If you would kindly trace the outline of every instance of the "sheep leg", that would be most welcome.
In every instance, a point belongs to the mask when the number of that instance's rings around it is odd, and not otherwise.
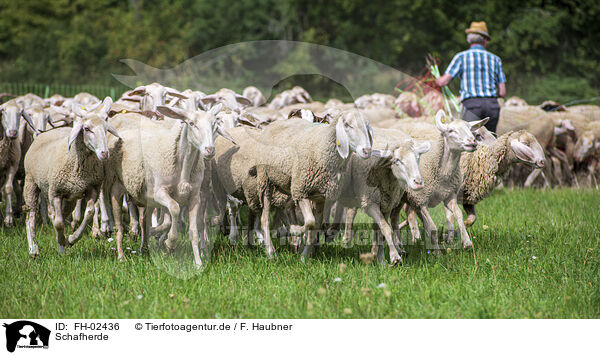
[[[124,230],[122,222],[121,206],[120,203],[122,196],[123,192],[121,186],[115,182],[111,189],[111,202],[115,224],[116,235],[115,236],[117,247],[118,256],[119,260],[124,260],[125,256],[122,245],[123,237]]]
[[[376,259],[377,259],[378,263],[383,264],[385,261],[385,248],[383,245],[383,236],[377,223],[372,223],[373,237],[372,248],[371,252]]]
[[[30,256],[34,257],[39,255],[39,249],[35,239],[36,216],[38,204],[40,199],[40,191],[38,187],[34,183],[33,179],[28,176],[25,178],[24,191],[24,196],[25,202],[27,206],[26,226],[28,243],[29,251]]]
[[[180,212],[180,207],[178,203],[170,196],[166,188],[163,187],[157,190],[154,195],[156,201],[168,209],[171,221],[170,229],[168,233],[167,238],[164,243],[168,251],[171,252],[175,250],[178,233],[178,223]]]
[[[137,241],[137,237],[140,232],[140,216],[137,208],[129,195],[125,195],[126,203],[129,211],[130,223],[129,228],[129,232],[132,237],[132,241]]]
[[[198,217],[200,206],[200,202],[197,195],[193,195],[190,202],[191,205],[189,209],[189,236],[192,247],[195,263],[197,268],[200,268],[202,266],[202,262],[199,249],[199,242],[200,240],[198,228],[199,220],[198,222]]]
[[[83,199],[78,199],[76,203],[75,207],[72,213],[72,217],[71,226],[72,229],[76,229],[77,227],[80,223],[82,219],[82,211]]]
[[[226,206],[229,222],[229,240],[231,245],[236,245],[239,235],[238,227],[237,223],[238,207],[234,202],[228,199]]]
[[[335,211],[332,222],[327,229],[326,234],[326,240],[328,243],[333,241],[333,240],[338,233],[340,228],[341,222],[344,216],[344,210],[345,210],[342,205],[338,202],[336,205]]]
[[[149,233],[150,229],[151,217],[151,209],[144,207],[138,207],[138,214],[140,217],[141,234],[141,238],[140,253],[144,253],[148,252],[149,248],[149,238],[150,234]]]
[[[396,249],[398,250],[401,256],[406,256],[406,252],[403,245],[400,230],[401,229],[397,228],[399,219],[400,208],[396,208],[391,211],[390,216],[390,224],[394,232],[394,241]]]
[[[6,198],[6,215],[4,219],[4,224],[8,227],[14,226],[13,207],[13,200],[16,196],[15,195],[13,186],[14,178],[17,172],[18,164],[11,164],[8,170],[4,187],[4,191]]]
[[[290,233],[294,235],[299,235],[307,231],[315,228],[315,218],[313,214],[312,209],[311,201],[308,199],[303,199],[298,201],[298,205],[301,211],[304,221],[304,226],[292,225],[290,228]]]
[[[322,217],[324,205],[323,203],[318,203],[315,205],[316,215],[317,216],[313,215],[312,210],[310,207],[310,200],[301,200],[299,203],[301,209],[303,213],[304,220],[305,222],[304,227],[308,229],[307,233],[306,244],[303,250],[302,255],[302,261],[307,261],[310,257],[314,248],[314,245],[317,241],[318,232],[315,220],[316,221],[322,221]]]
[[[378,205],[373,204],[367,205],[366,212],[377,224],[381,232],[384,236],[389,248],[390,261],[391,265],[396,265],[402,262],[402,259],[397,250],[394,244],[392,233],[392,229],[385,219]],[[383,248],[383,245],[377,247],[379,248]]]
[[[256,217],[254,212],[250,209],[248,209],[247,233],[247,241],[246,239],[247,244],[245,244],[249,247],[253,245],[254,243],[254,236],[255,220]]]
[[[413,208],[407,205],[406,208],[407,220],[411,233],[412,239],[412,243],[414,244],[419,240],[421,239],[421,236],[417,219],[417,211]]]
[[[91,190],[88,195],[86,207],[83,218],[80,224],[74,233],[68,237],[68,245],[71,246],[75,244],[82,237],[83,233],[89,222],[89,221],[93,214],[94,209],[94,205],[98,194],[95,190]]]
[[[65,254],[65,247],[67,244],[64,234],[64,229],[65,229],[63,217],[62,203],[63,203],[62,199],[59,197],[52,198],[53,210],[53,225],[55,230],[56,238],[58,245],[59,254]]]
[[[277,257],[276,252],[271,239],[270,226],[270,211],[271,203],[269,193],[267,188],[264,192],[263,201],[263,205],[261,219],[261,225],[263,233],[264,233],[265,249],[268,259],[273,259]]]
[[[447,239],[445,240],[450,243],[453,241],[454,237],[454,212],[448,208],[449,207],[444,206],[445,213],[448,229]]]
[[[456,197],[454,197],[449,200],[445,202],[445,207],[449,209],[453,212],[459,226],[459,229],[463,246],[466,249],[471,248],[473,244],[469,237],[466,227],[464,223],[463,216],[462,212],[457,202]]]
[[[41,216],[42,222],[43,226],[44,225],[48,224],[48,206],[46,200],[47,199],[43,196],[40,196],[40,209],[39,211]]]
[[[345,245],[349,245],[352,243],[353,237],[352,231],[353,223],[355,217],[357,212],[357,208],[347,208],[346,211],[346,217],[344,229],[343,242]]]
[[[477,216],[474,204],[463,204],[463,207],[467,213],[467,218],[465,221],[466,228],[472,226],[475,222],[477,218]]]
[[[524,186],[525,187],[527,188],[531,186],[534,182],[541,172],[541,169],[534,169],[528,176],[525,181]]]
[[[438,231],[432,218],[426,206],[422,206],[417,210],[417,214],[423,222],[425,230],[427,236],[429,236],[432,243],[434,251],[434,255],[439,256],[440,254],[440,250],[438,240]]]
[[[100,230],[100,221],[99,223],[100,215],[100,203],[96,203],[94,207],[94,214],[92,218],[92,237],[96,238],[96,239],[100,238],[101,235]]]

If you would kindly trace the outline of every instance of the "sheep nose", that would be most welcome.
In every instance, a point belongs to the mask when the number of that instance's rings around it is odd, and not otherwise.
[[[366,157],[369,157],[371,154],[371,149],[369,148],[363,148],[362,151],[362,155]]]
[[[100,156],[101,160],[104,160],[108,158],[109,156],[109,152],[107,151],[102,151],[101,153],[100,151]]]
[[[536,162],[537,167],[542,168],[545,166],[545,160],[543,159],[541,159]]]
[[[422,178],[415,178],[417,179],[413,179],[413,183],[414,189],[420,189],[424,187],[424,182]]]
[[[214,146],[210,146],[205,148],[205,155],[208,156],[213,156],[215,153],[215,148]]]
[[[10,138],[15,138],[17,135],[17,130],[12,129],[7,132],[7,136]]]

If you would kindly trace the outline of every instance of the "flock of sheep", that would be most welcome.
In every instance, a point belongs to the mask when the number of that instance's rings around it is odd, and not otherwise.
[[[525,174],[529,185],[539,176],[560,184],[577,180],[575,172],[583,166],[594,184],[600,140],[600,110],[596,106],[564,107],[550,103],[535,108],[514,97],[503,104],[498,137],[485,130],[486,119],[472,123],[444,115],[441,98],[431,93],[426,104],[407,93],[396,97],[377,93],[360,97],[352,104],[333,99],[325,103],[313,101],[307,91],[298,86],[280,93],[268,104],[259,89],[248,86],[241,95],[227,88],[210,95],[197,91],[180,91],[155,83],[127,91],[115,102],[108,96],[102,101],[85,92],[68,99],[58,95],[43,99],[30,93],[1,104],[0,169],[6,226],[13,226],[15,213],[25,212],[29,255],[39,255],[34,233],[40,218],[53,224],[60,254],[79,240],[91,220],[95,236],[115,233],[119,258],[125,258],[122,243],[127,223],[131,238],[141,235],[141,250],[147,250],[150,237],[157,237],[160,246],[172,252],[181,229],[187,229],[196,266],[201,266],[209,253],[208,227],[217,224],[234,245],[240,237],[240,206],[248,206],[246,243],[263,245],[269,258],[277,257],[271,233],[290,240],[291,245],[307,259],[322,235],[328,242],[341,231],[346,244],[352,240],[352,221],[360,208],[374,221],[373,255],[383,263],[387,244],[391,264],[401,263],[403,250],[399,229],[409,226],[413,242],[421,238],[417,218],[422,221],[427,239],[437,255],[440,251],[437,228],[428,211],[442,202],[446,211],[448,243],[453,241],[456,222],[463,248],[473,246],[467,229],[476,219],[475,205],[500,184],[519,184]],[[65,236],[66,219],[71,220],[72,234]],[[406,213],[406,221],[399,222],[401,209]],[[459,202],[468,214],[464,221]]]

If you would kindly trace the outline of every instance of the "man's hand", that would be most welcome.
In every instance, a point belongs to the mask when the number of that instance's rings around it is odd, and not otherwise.
[[[449,74],[445,74],[435,80],[438,86],[439,85],[441,87],[445,86],[452,80],[452,76]]]
[[[506,87],[505,83],[499,83],[498,88],[498,96],[504,98],[506,94]]]

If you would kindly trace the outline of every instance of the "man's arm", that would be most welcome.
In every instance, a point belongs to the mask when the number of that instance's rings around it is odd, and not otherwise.
[[[449,74],[447,73],[436,79],[436,83],[441,87],[445,86],[451,81],[453,77]]]
[[[504,82],[498,84],[498,96],[504,98],[506,95],[506,86]]]

